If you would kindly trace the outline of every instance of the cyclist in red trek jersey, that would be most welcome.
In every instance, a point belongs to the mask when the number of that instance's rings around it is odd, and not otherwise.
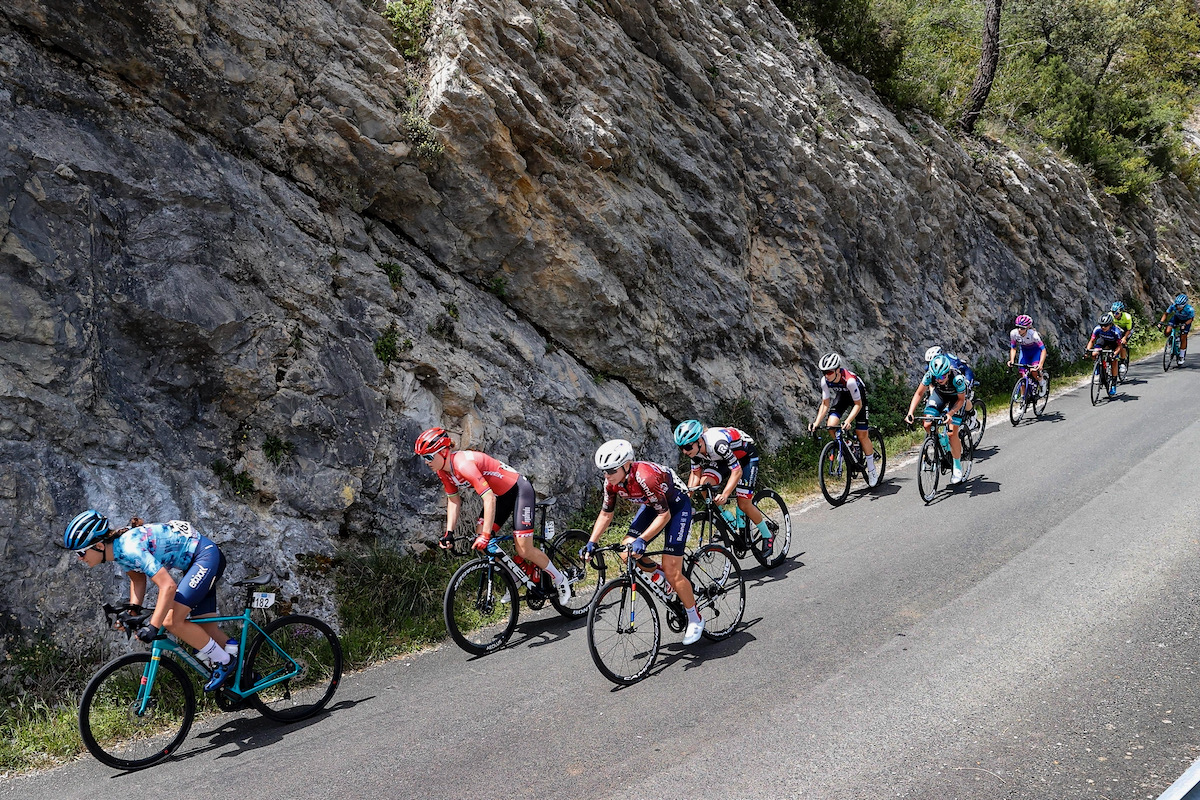
[[[442,483],[447,495],[446,533],[439,542],[443,548],[450,548],[461,507],[460,489],[469,487],[479,495],[483,504],[483,516],[478,520],[473,547],[477,550],[490,550],[492,537],[509,517],[513,516],[514,542],[518,558],[531,562],[550,575],[564,604],[571,600],[571,590],[566,577],[532,541],[536,494],[530,482],[508,465],[482,452],[466,450],[453,452],[450,438],[443,428],[432,428],[425,431],[417,438],[414,450],[435,473]]]
[[[635,461],[632,445],[627,440],[612,440],[602,445],[595,454],[595,464],[605,475],[603,502],[588,543],[579,553],[582,558],[589,560],[598,542],[613,520],[617,498],[624,498],[641,506],[630,523],[628,535],[623,540],[644,572],[653,573],[658,565],[644,556],[647,543],[665,530],[667,534],[661,568],[687,613],[688,621],[683,644],[692,644],[699,640],[704,630],[704,623],[697,609],[692,585],[682,572],[683,555],[691,524],[692,505],[683,482],[670,468],[650,462]]]

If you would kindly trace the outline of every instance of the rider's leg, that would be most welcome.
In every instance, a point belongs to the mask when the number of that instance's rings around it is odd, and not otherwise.
[[[683,574],[682,569],[683,558],[679,556],[668,555],[664,554],[662,558],[662,568],[670,584],[675,590],[684,608],[694,610],[695,602],[695,596],[691,584]]]
[[[962,444],[959,437],[959,425],[951,421],[947,426],[949,440],[952,457],[956,463],[961,460],[962,450]]]

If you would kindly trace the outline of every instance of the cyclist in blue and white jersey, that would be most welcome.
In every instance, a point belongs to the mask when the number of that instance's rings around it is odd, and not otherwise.
[[[1194,316],[1194,309],[1188,302],[1187,294],[1181,293],[1174,298],[1174,302],[1165,310],[1159,324],[1166,322],[1165,332],[1169,335],[1172,329],[1177,326],[1180,338],[1180,354],[1177,362],[1182,365],[1185,361],[1188,337]]]
[[[1010,332],[1010,355],[1007,363],[1011,368],[1017,360],[1018,348],[1020,353],[1019,365],[1030,366],[1032,375],[1037,382],[1037,391],[1039,395],[1048,392],[1048,380],[1043,370],[1047,352],[1044,343],[1038,332],[1033,327],[1033,320],[1029,315],[1021,314],[1014,319],[1015,328]]]
[[[215,665],[205,691],[214,691],[234,674],[237,660],[236,646],[216,623],[195,622],[188,619],[215,615],[217,610],[215,588],[225,569],[225,559],[215,543],[196,532],[188,522],[173,520],[166,523],[148,524],[134,516],[129,526],[112,531],[106,518],[93,509],[72,518],[63,536],[64,547],[75,551],[86,566],[91,567],[111,561],[126,569],[130,582],[130,604],[142,606],[149,579],[158,587],[158,599],[150,620],[135,633],[144,642],[151,642],[163,625],[179,639],[196,649],[201,659]],[[184,574],[178,583],[171,577],[169,569],[183,570]]]
[[[947,422],[947,431],[953,462],[951,484],[960,483],[964,478],[961,461],[962,445],[959,435],[959,429],[964,421],[964,408],[967,401],[968,386],[965,376],[951,366],[949,359],[939,354],[931,360],[929,367],[913,395],[905,420],[912,425],[917,406],[925,392],[929,390],[929,398],[924,412],[927,417],[943,415]],[[927,432],[931,429],[932,421],[927,419],[922,422]]]
[[[926,370],[933,358],[939,355],[945,355],[949,360],[953,368],[963,374],[967,381],[968,391],[965,417],[970,428],[975,431],[981,425],[974,412],[974,393],[975,379],[973,370],[969,364],[954,354],[943,351],[941,347],[936,345],[927,349],[925,356]]]
[[[839,424],[845,432],[854,429],[861,445],[866,464],[868,485],[874,487],[878,482],[878,474],[873,447],[869,437],[868,411],[865,386],[861,379],[846,368],[840,354],[828,353],[820,359],[819,368],[823,376],[821,382],[822,400],[814,420],[809,426],[810,432],[815,431],[828,412],[828,429],[832,439]]]
[[[1128,333],[1115,324],[1112,313],[1106,313],[1101,318],[1098,325],[1094,328],[1085,349],[1095,360],[1103,349],[1118,351],[1124,346]],[[1110,365],[1110,372],[1113,379],[1108,386],[1108,396],[1113,397],[1116,393],[1116,384],[1118,380],[1118,359],[1114,359]]]
[[[704,484],[724,486],[714,501],[718,507],[724,506],[736,491],[738,507],[759,530],[768,552],[773,545],[773,535],[762,514],[753,503],[759,464],[759,455],[754,440],[743,431],[730,427],[705,429],[699,421],[694,419],[681,422],[674,431],[674,442],[690,460],[690,473],[686,484],[690,490]]]

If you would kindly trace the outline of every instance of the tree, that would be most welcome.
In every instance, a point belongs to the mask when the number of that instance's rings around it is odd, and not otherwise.
[[[969,92],[959,124],[960,129],[967,134],[973,133],[977,120],[985,105],[993,84],[999,61],[1000,46],[999,48],[1002,0],[985,0],[985,14],[981,56],[976,77]]]

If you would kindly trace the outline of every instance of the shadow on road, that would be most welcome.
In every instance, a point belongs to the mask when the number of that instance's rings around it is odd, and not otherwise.
[[[973,461],[976,463],[984,461],[997,453],[998,449],[996,445],[992,444],[984,448],[976,448],[973,455]]]
[[[973,476],[971,479],[964,483],[951,488],[955,490],[959,493],[965,488],[967,496],[975,497],[974,496],[990,494],[999,492],[1001,488],[1001,484],[995,481],[984,480]]]
[[[785,579],[791,572],[806,565],[799,557],[805,553],[799,552],[788,556],[785,560],[771,570],[767,570],[752,559],[747,563],[739,562],[743,569],[743,579],[748,587],[753,587],[767,585]]]

